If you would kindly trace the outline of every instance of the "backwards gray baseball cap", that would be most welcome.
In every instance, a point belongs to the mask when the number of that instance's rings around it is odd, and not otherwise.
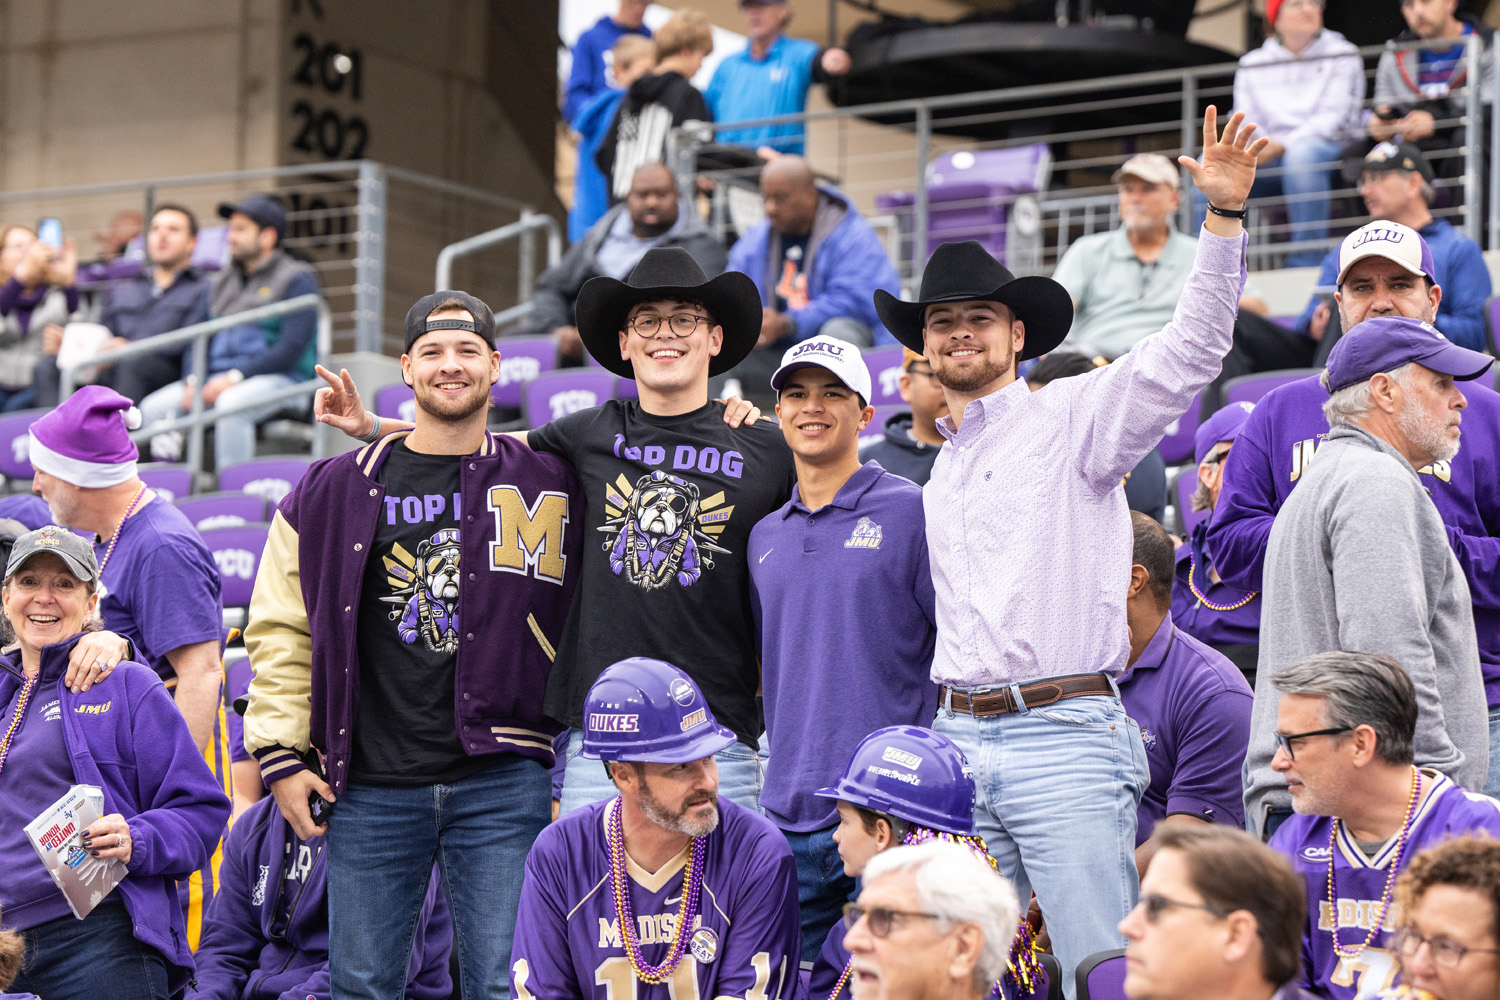
[[[43,553],[51,553],[62,559],[74,576],[83,581],[93,581],[98,575],[98,565],[92,546],[81,537],[66,529],[55,525],[48,525],[23,534],[14,541],[4,575],[7,580],[33,557]]]

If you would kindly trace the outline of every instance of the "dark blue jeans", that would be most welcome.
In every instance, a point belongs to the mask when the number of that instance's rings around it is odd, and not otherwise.
[[[159,951],[134,939],[132,923],[125,907],[117,899],[97,906],[83,921],[67,915],[21,932],[26,942],[26,960],[22,971],[9,990],[18,993],[32,993],[50,1000],[165,1000],[169,995],[167,965]]]
[[[499,763],[451,785],[399,786],[349,785],[331,813],[327,843],[330,969],[333,1000],[385,1000],[403,995],[418,917],[435,859],[438,864],[453,921],[463,1000],[506,1000],[509,996],[509,959],[526,855],[550,817],[550,778],[547,770],[532,760],[506,756]]]
[[[807,833],[783,831],[791,848],[796,866],[802,937],[802,962],[815,960],[833,924],[841,918],[844,905],[852,899],[856,888],[856,881],[845,874],[843,864],[832,836],[837,824]]]

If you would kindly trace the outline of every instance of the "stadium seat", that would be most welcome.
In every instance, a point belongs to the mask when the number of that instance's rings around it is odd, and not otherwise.
[[[639,387],[633,378],[617,377],[614,386],[614,399],[639,401]]]
[[[1210,517],[1211,511],[1192,511],[1190,500],[1198,485],[1197,466],[1188,465],[1178,472],[1173,481],[1171,494],[1178,516],[1180,531],[1184,538],[1190,536],[1196,525]]]
[[[1017,261],[1023,254],[1021,245],[1007,248],[1007,228],[1019,197],[1035,195],[1045,190],[1050,181],[1052,162],[1049,144],[1036,143],[1025,146],[989,150],[961,151],[939,155],[930,165],[928,183],[928,229],[926,234],[926,252],[929,256],[941,243],[975,239],[998,259],[1007,262],[1007,249]],[[905,221],[912,219],[915,196],[906,190],[878,195],[875,202],[879,211],[894,214]],[[1027,198],[1028,207],[1023,210],[1028,221],[1034,222],[1036,214],[1035,198]]]
[[[192,471],[185,465],[169,463],[144,463],[138,466],[138,474],[144,484],[154,490],[170,503],[193,494],[194,478]]]
[[[233,527],[266,521],[267,501],[263,496],[234,491],[224,491],[179,498],[174,503],[199,532],[225,527]]]
[[[378,417],[408,421],[414,421],[415,411],[415,401],[413,389],[404,383],[394,383],[377,389],[374,398],[375,402],[373,411]]]
[[[501,356],[499,376],[491,391],[491,397],[496,406],[513,411],[523,408],[523,388],[540,374],[554,370],[557,365],[557,346],[550,336],[504,337],[496,343]]]
[[[1320,369],[1312,368],[1301,368],[1271,371],[1236,377],[1224,383],[1223,392],[1226,405],[1241,402],[1257,403],[1266,393],[1282,385],[1297,381],[1319,373]]]
[[[522,409],[530,427],[539,427],[553,419],[597,405],[613,397],[615,375],[603,369],[586,367],[555,370],[541,373],[525,385],[521,395]]]
[[[1049,953],[1042,953],[1037,956],[1041,964],[1045,989],[1034,996],[1044,996],[1049,1000],[1063,1000],[1064,995],[1062,986],[1063,978],[1061,966],[1057,958]]]
[[[862,355],[870,373],[872,382],[872,394],[869,404],[878,407],[892,405],[904,405],[899,392],[899,380],[902,373],[903,348],[899,345],[883,345],[865,350]]]
[[[0,474],[5,480],[8,492],[30,492],[33,473],[29,460],[29,426],[48,411],[44,409],[34,409],[0,415]]]
[[[239,491],[264,497],[270,504],[275,505],[292,489],[306,471],[311,462],[310,458],[297,456],[278,456],[254,459],[228,466],[219,472],[218,483],[220,491]]]
[[[1123,987],[1126,970],[1125,949],[1114,949],[1093,954],[1085,959],[1076,969],[1077,1000],[1127,1000]]]
[[[1200,421],[1202,402],[1202,393],[1195,396],[1182,416],[1168,426],[1166,433],[1158,446],[1162,459],[1167,466],[1179,465],[1191,461],[1193,456],[1194,436]]]
[[[191,265],[203,271],[213,272],[221,270],[228,265],[230,251],[227,234],[228,226],[226,224],[200,228],[197,233],[196,244],[191,260]]]
[[[243,628],[254,585],[259,563],[268,537],[270,524],[262,522],[232,527],[215,528],[200,532],[205,545],[212,554],[219,572],[225,626]]]

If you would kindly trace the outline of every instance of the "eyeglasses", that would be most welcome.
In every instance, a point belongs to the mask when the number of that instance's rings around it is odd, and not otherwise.
[[[887,937],[891,932],[894,918],[921,918],[937,920],[945,919],[942,915],[921,912],[896,910],[884,907],[864,907],[850,902],[843,907],[843,922],[846,930],[852,930],[861,918],[868,918],[869,931],[874,937],[881,938]]]
[[[1214,453],[1204,459],[1204,461],[1200,464],[1209,466],[1219,464],[1225,461],[1230,450],[1226,448],[1222,451]]]
[[[906,373],[910,375],[920,376],[932,379],[937,379],[936,373],[929,369],[925,370],[918,369],[914,367],[906,368]]]
[[[1295,755],[1292,745],[1292,741],[1319,736],[1337,735],[1352,732],[1354,727],[1337,727],[1292,734],[1285,734],[1278,732],[1273,733],[1276,744],[1286,751],[1289,759],[1295,760]]]
[[[712,324],[711,318],[700,314],[678,313],[665,317],[652,313],[635,316],[628,324],[633,331],[645,337],[655,337],[665,320],[674,334],[680,337],[690,336],[701,324]]]
[[[1409,927],[1398,930],[1392,938],[1393,947],[1405,959],[1413,958],[1423,945],[1427,946],[1430,959],[1437,966],[1450,969],[1457,967],[1466,955],[1472,952],[1481,953],[1500,953],[1500,948],[1472,948],[1461,945],[1445,937],[1429,938],[1423,936],[1414,929]]]
[[[1140,898],[1138,905],[1143,908],[1147,923],[1156,924],[1162,913],[1171,908],[1193,909],[1208,912],[1221,919],[1227,916],[1227,911],[1219,907],[1206,904],[1199,904],[1175,900],[1156,894],[1148,894]]]

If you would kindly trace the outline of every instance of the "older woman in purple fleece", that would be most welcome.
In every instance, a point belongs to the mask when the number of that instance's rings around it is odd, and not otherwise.
[[[18,645],[0,656],[0,867],[0,906],[4,930],[20,932],[27,942],[27,961],[12,988],[56,1000],[111,998],[150,1000],[182,992],[193,969],[175,884],[206,862],[224,828],[231,810],[165,687],[152,669],[127,660],[85,692],[73,692],[66,684],[67,660],[97,610],[99,566],[89,542],[64,529],[48,525],[17,538],[0,585],[0,604]],[[82,920],[76,918],[24,834],[25,826],[77,783],[101,787],[107,813],[83,832],[82,847],[96,857],[125,864],[127,877]]]

